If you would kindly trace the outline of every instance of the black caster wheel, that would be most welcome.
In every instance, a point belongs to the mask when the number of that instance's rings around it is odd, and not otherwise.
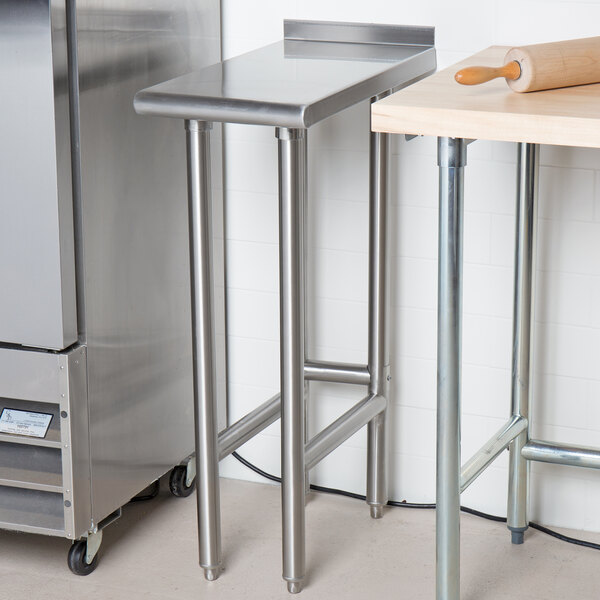
[[[186,486],[187,468],[188,467],[179,465],[173,468],[169,480],[169,487],[172,494],[177,497],[187,497],[191,495],[195,488],[196,482],[195,477],[190,486]]]
[[[160,491],[160,480],[157,480],[149,486],[143,490],[137,495],[132,498],[129,503],[143,502],[151,500],[157,497]]]
[[[68,554],[68,566],[72,573],[81,576],[85,576],[90,574],[96,569],[98,561],[98,554],[96,554],[90,564],[86,563],[85,559],[87,548],[87,540],[80,540],[73,543]]]

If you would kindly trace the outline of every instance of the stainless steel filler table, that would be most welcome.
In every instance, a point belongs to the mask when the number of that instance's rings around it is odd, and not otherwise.
[[[385,420],[388,368],[386,314],[389,287],[387,281],[387,209],[388,135],[372,132],[370,140],[369,345],[367,366],[316,362],[304,356],[304,304],[303,219],[307,185],[307,129],[314,124],[360,101],[379,98],[432,72],[436,65],[433,28],[295,21],[284,22],[285,40],[138,92],[134,108],[141,114],[185,119],[187,142],[188,182],[192,292],[200,562],[209,581],[218,577],[221,563],[218,461],[282,415],[283,576],[291,593],[300,592],[305,572],[305,473],[356,431],[368,423],[368,464],[367,499],[372,517],[379,518],[387,501]],[[279,171],[281,393],[220,433],[217,432],[214,364],[213,317],[213,283],[211,269],[211,204],[209,132],[213,121],[274,126],[278,143]],[[369,388],[366,397],[315,437],[305,441],[305,379],[365,385]]]
[[[492,47],[374,105],[372,115],[373,131],[438,136],[439,196],[438,337],[437,491],[437,600],[459,600],[459,552],[460,495],[493,461],[508,446],[510,451],[507,523],[514,543],[522,543],[527,526],[528,462],[533,460],[565,465],[600,468],[600,449],[570,446],[530,438],[529,407],[530,403],[531,343],[534,281],[539,144],[592,147],[600,147],[600,85],[589,85],[525,94],[513,93],[502,79],[475,87],[460,86],[454,82],[454,72],[466,66],[477,65],[494,66],[502,64],[508,48]],[[518,157],[512,374],[512,397],[510,417],[504,426],[461,468],[460,445],[460,403],[463,175],[469,140],[482,139],[518,142]]]

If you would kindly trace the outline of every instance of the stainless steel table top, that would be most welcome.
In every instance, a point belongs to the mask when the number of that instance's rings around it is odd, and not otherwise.
[[[202,121],[259,124],[295,128],[306,128],[358,102],[404,86],[432,72],[436,66],[433,28],[301,21],[286,21],[284,25],[284,40],[140,91],[135,98],[135,109],[140,114],[172,117]]]

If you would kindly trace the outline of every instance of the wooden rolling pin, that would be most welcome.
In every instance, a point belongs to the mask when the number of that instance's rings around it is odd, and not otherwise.
[[[497,77],[505,77],[510,88],[517,92],[526,92],[581,85],[600,82],[600,37],[587,38],[540,44],[512,48],[506,53],[504,66],[498,68],[488,67],[467,67],[457,72],[455,78],[457,82],[466,85],[473,85],[483,83]]]

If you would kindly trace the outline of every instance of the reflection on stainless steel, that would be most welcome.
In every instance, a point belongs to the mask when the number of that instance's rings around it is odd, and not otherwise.
[[[531,440],[522,448],[522,455],[526,460],[551,463],[571,466],[575,466],[600,469],[600,448],[581,446],[574,446],[539,440]]]
[[[250,123],[295,128],[306,128],[331,115],[364,99],[366,89],[374,89],[377,93],[418,78],[435,69],[435,54],[432,28],[422,28],[426,33],[415,37],[420,43],[408,44],[402,41],[406,27],[390,27],[395,34],[395,43],[380,44],[375,36],[371,43],[348,44],[311,41],[287,40],[275,43],[193,73],[182,76],[141,91],[136,95],[135,106],[139,114],[157,115],[220,122]],[[343,34],[346,26],[337,24]]]
[[[426,26],[414,26],[392,25],[365,23],[337,22],[298,20],[284,20],[284,40],[323,42],[334,42],[344,45],[352,39],[352,45],[363,44],[390,45],[407,45],[433,47],[435,42],[435,28]]]
[[[81,0],[77,1],[78,52],[80,93],[81,197],[83,221],[84,290],[88,360],[91,450],[94,519],[101,519],[193,450],[189,269],[185,175],[185,152],[180,123],[139,118],[131,108],[135,91],[157,81],[219,60],[219,1],[213,0],[191,3],[186,0],[158,0],[149,5],[145,0],[129,0],[125,6],[116,0]]]
[[[316,466],[319,462],[350,437],[386,409],[387,401],[383,396],[370,394],[351,408],[309,441],[306,447],[306,469],[309,470]]]
[[[85,58],[80,64],[80,77],[82,90],[105,86],[107,81],[124,81],[134,78],[150,81],[159,80],[167,74],[183,73],[218,60],[218,24],[218,13],[210,15],[217,3],[212,0],[203,2],[195,9],[183,0],[163,0],[149,7],[146,2],[127,2],[126,9],[122,0],[112,2],[87,0],[77,3],[77,18],[79,30],[79,51]],[[206,12],[207,19],[200,18],[200,12]],[[189,50],[197,50],[203,57],[195,55]],[[96,52],[101,46],[102,52]]]
[[[1,0],[0,5],[0,74],[3,82],[0,101],[0,346],[0,365],[0,398],[24,410],[46,406],[56,425],[44,440],[14,440],[10,452],[22,460],[29,454],[50,456],[13,488],[0,487],[0,527],[78,538],[191,453],[193,444],[190,296],[184,147],[180,123],[139,117],[131,107],[136,90],[220,60],[220,1],[211,0]],[[222,234],[217,230],[214,254],[222,261]],[[224,338],[223,310],[217,313],[217,336]],[[215,269],[218,292],[223,290],[222,263]],[[17,510],[19,496],[30,516],[23,520]],[[61,465],[61,474],[45,472],[44,465]],[[214,169],[215,189],[221,189],[220,168]],[[224,380],[218,378],[218,397],[223,398]],[[219,194],[214,194],[216,212],[222,210]],[[224,423],[224,403],[220,403],[220,422]],[[213,137],[216,146],[221,142],[218,128]],[[223,351],[216,369],[224,370]]]
[[[485,444],[463,465],[461,471],[460,492],[464,492],[469,486],[500,454],[521,433],[527,430],[528,422],[525,418],[515,415]]]
[[[230,454],[261,431],[280,418],[281,410],[281,395],[277,394],[249,413],[219,433],[219,460],[221,460]]]
[[[368,367],[371,378],[369,386],[369,393],[388,399],[388,378],[390,366],[389,355],[389,338],[387,334],[390,294],[389,276],[390,264],[388,253],[389,239],[388,232],[389,178],[390,138],[388,134],[371,132],[370,138],[369,265],[369,334]],[[388,451],[387,430],[387,409],[383,408],[368,424],[367,500],[372,518],[381,518],[384,506],[388,503],[387,458]]]
[[[220,575],[220,493],[218,463],[218,434],[215,353],[214,302],[214,282],[212,274],[212,248],[213,244],[211,176],[210,167],[210,134],[212,123],[186,121],[185,126],[186,131],[190,273],[191,293],[192,357],[197,484],[198,537],[200,553],[200,565],[204,568],[207,579],[214,580]]]
[[[0,275],[2,283],[0,298],[0,341],[43,348],[62,349],[77,340],[70,156],[68,90],[65,85],[55,85],[54,77],[64,80],[67,69],[67,56],[64,2],[26,2],[19,0],[1,0],[0,5],[0,78],[2,85],[0,96]]]
[[[280,353],[282,465],[282,481],[283,577],[291,593],[300,591],[305,573],[305,468],[304,347],[304,219],[306,200],[305,176],[306,172],[305,130],[277,128],[279,176],[279,237],[280,321]]]
[[[342,363],[337,363],[325,361],[318,361],[306,360],[304,368],[305,380],[323,381],[352,384],[367,385],[370,383],[371,377],[367,366]]]

